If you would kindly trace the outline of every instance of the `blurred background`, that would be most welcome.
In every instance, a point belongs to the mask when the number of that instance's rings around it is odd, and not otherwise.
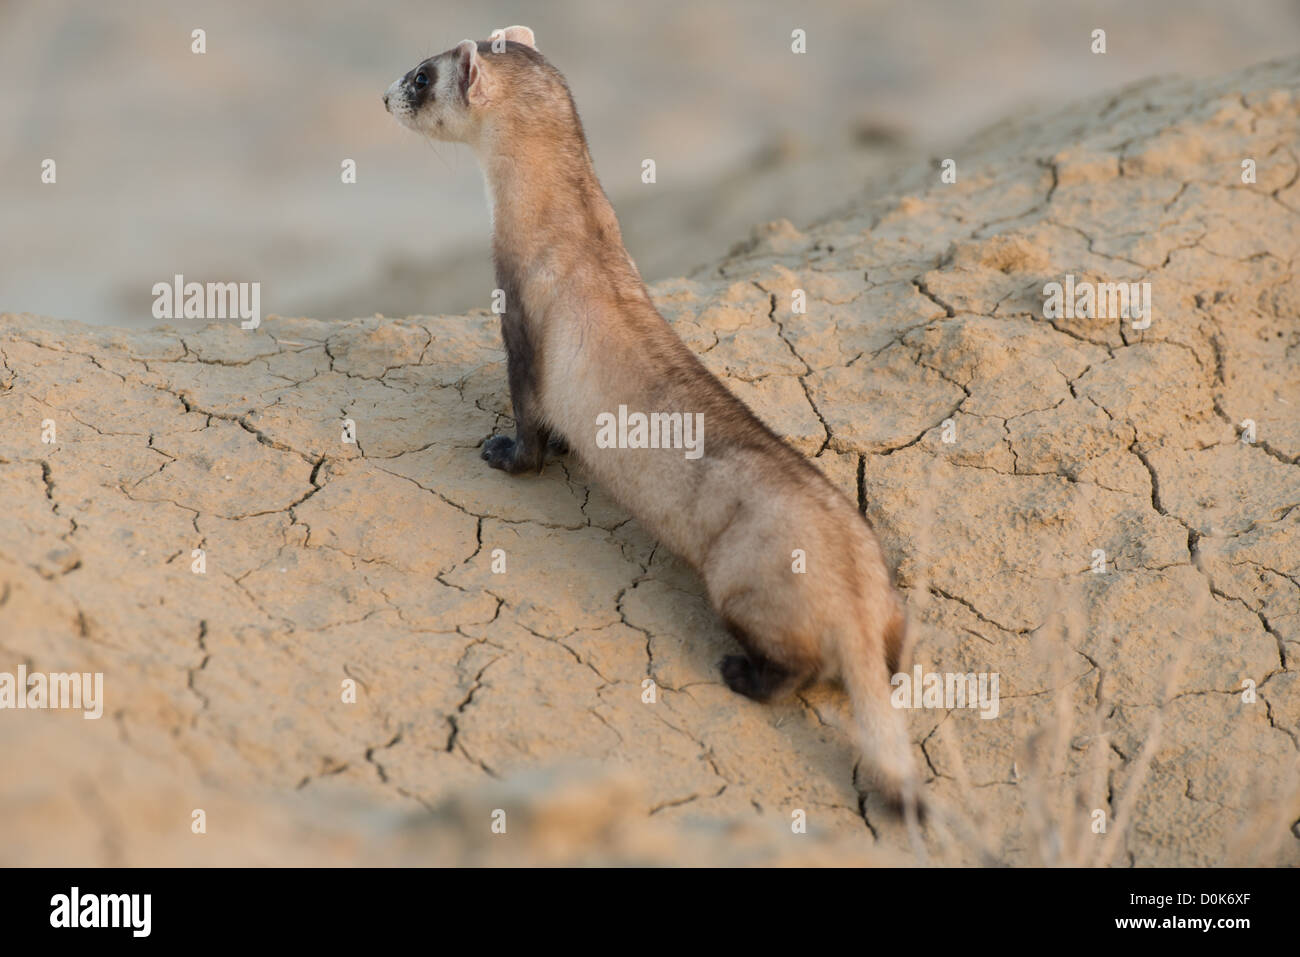
[[[516,22],[535,28],[539,49],[567,75],[583,118],[599,174],[619,213],[629,250],[650,282],[721,256],[756,223],[784,216],[801,226],[840,207],[892,166],[955,146],[974,129],[1026,106],[1068,101],[1154,74],[1209,75],[1296,51],[1300,0],[1110,0],[1073,4],[1049,0],[654,0],[550,0],[543,2],[408,0],[86,0],[82,2],[0,2],[0,311],[25,311],[101,324],[152,326],[152,285],[182,272],[190,281],[260,281],[263,314],[340,317],[458,312],[490,303],[489,228],[480,174],[467,148],[427,142],[396,125],[381,107],[382,90],[422,58]],[[1088,35],[1099,26],[1107,32],[1107,55],[1091,55]],[[656,160],[658,183],[641,183],[641,161]],[[806,30],[807,54],[791,53],[791,31]],[[41,163],[57,163],[57,184],[41,184]],[[206,30],[206,54],[190,52],[194,29]],[[357,183],[341,183],[343,160],[356,161]]]

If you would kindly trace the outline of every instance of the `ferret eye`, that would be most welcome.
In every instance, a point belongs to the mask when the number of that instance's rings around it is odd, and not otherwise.
[[[414,79],[414,85],[418,88],[424,88],[428,83],[428,79],[425,73],[422,71],[417,73]]]

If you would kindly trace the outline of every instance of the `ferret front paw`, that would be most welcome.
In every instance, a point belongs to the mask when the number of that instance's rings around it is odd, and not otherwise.
[[[536,464],[521,453],[521,445],[516,439],[505,435],[495,435],[485,440],[480,457],[488,462],[491,467],[505,471],[510,474],[516,474],[535,468]]]

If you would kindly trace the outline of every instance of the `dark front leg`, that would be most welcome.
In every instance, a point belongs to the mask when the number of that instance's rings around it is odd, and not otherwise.
[[[488,462],[491,467],[505,471],[511,474],[517,474],[532,470],[540,472],[542,468],[543,458],[537,451],[540,446],[540,433],[533,432],[531,440],[525,437],[529,434],[520,425],[515,437],[499,434],[491,436],[484,442],[481,457]]]
[[[507,370],[514,416],[516,421],[516,434],[514,438],[504,435],[495,435],[485,440],[481,456],[493,467],[515,475],[529,470],[541,472],[549,433],[540,423],[537,385],[539,366],[538,357],[518,310],[509,308],[502,320],[503,339],[507,354]]]

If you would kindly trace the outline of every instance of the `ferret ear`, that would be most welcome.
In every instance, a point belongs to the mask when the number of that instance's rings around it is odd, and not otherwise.
[[[456,48],[460,88],[468,103],[480,106],[490,98],[490,81],[483,67],[483,62],[478,54],[476,41],[465,39]]]
[[[504,38],[508,41],[516,42],[534,49],[536,49],[536,45],[534,32],[526,26],[516,25],[505,28],[503,32]]]

